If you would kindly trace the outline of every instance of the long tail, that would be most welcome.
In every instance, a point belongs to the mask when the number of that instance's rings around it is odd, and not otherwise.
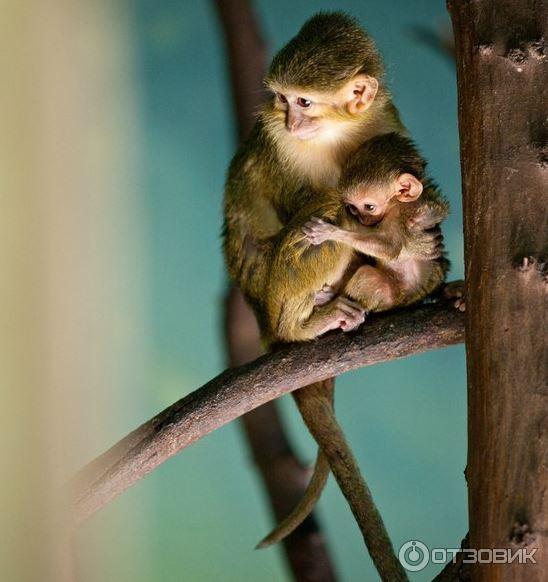
[[[321,450],[318,450],[317,456],[312,476],[309,482],[302,498],[289,515],[278,524],[256,547],[258,549],[266,548],[281,541],[295,530],[306,518],[313,510],[326,484],[330,471],[328,460]]]
[[[395,553],[380,514],[342,430],[335,417],[332,404],[333,380],[310,385],[295,392],[294,396],[302,416],[309,430],[328,460],[331,469],[343,494],[348,502],[360,529],[366,546],[382,580],[392,582],[400,582],[408,580],[407,576]]]
[[[320,448],[318,451],[312,475],[302,498],[288,516],[284,519],[264,538],[257,544],[256,548],[261,549],[266,548],[281,541],[290,534],[310,515],[319,499],[328,479],[330,471],[329,463],[325,455]],[[322,398],[327,398],[333,409],[334,387],[334,379],[330,379],[321,383],[323,393]],[[297,397],[298,392],[310,388],[316,391],[315,384],[293,393],[297,406],[299,401]]]

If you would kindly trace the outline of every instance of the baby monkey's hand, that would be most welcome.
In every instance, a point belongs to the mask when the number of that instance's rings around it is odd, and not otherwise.
[[[312,217],[302,228],[302,230],[305,235],[308,242],[313,245],[319,245],[328,240],[339,240],[340,234],[344,232],[342,229],[332,224],[328,223],[317,217]]]

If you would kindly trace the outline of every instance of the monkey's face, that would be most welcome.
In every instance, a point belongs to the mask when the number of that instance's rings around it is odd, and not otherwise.
[[[374,78],[361,74],[355,76],[341,87],[332,91],[316,91],[312,88],[286,87],[274,84],[270,87],[274,93],[272,108],[272,118],[283,124],[286,132],[297,139],[306,140],[337,141],[352,132],[353,128],[359,120],[362,113],[366,111],[374,100],[378,87],[378,82]]]
[[[365,226],[374,226],[378,224],[400,203],[406,203],[416,201],[422,193],[423,187],[421,182],[412,174],[402,173],[394,179],[373,183],[362,182],[349,189],[343,196],[343,202],[348,213]]]
[[[288,90],[282,92],[276,92],[274,99],[274,107],[281,119],[283,117],[284,126],[287,132],[296,138],[302,140],[309,140],[316,137],[321,128],[321,104],[316,100],[312,100],[313,95]]]

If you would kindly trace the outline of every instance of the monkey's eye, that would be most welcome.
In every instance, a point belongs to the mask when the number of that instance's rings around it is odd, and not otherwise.
[[[283,103],[287,103],[287,99],[284,94],[277,93],[277,96],[280,102]]]
[[[305,108],[309,108],[312,103],[310,100],[300,97],[297,99],[297,103],[300,107]]]
[[[355,205],[350,203],[346,203],[345,205],[347,210],[353,215],[358,215],[359,213],[358,209]]]
[[[371,212],[375,210],[376,208],[376,206],[372,204],[365,204],[364,207],[366,211]]]

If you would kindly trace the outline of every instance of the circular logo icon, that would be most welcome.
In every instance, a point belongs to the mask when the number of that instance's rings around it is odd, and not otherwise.
[[[402,565],[406,570],[416,572],[425,568],[429,561],[429,550],[425,544],[416,540],[412,540],[403,544],[400,549],[398,554],[399,560]]]

